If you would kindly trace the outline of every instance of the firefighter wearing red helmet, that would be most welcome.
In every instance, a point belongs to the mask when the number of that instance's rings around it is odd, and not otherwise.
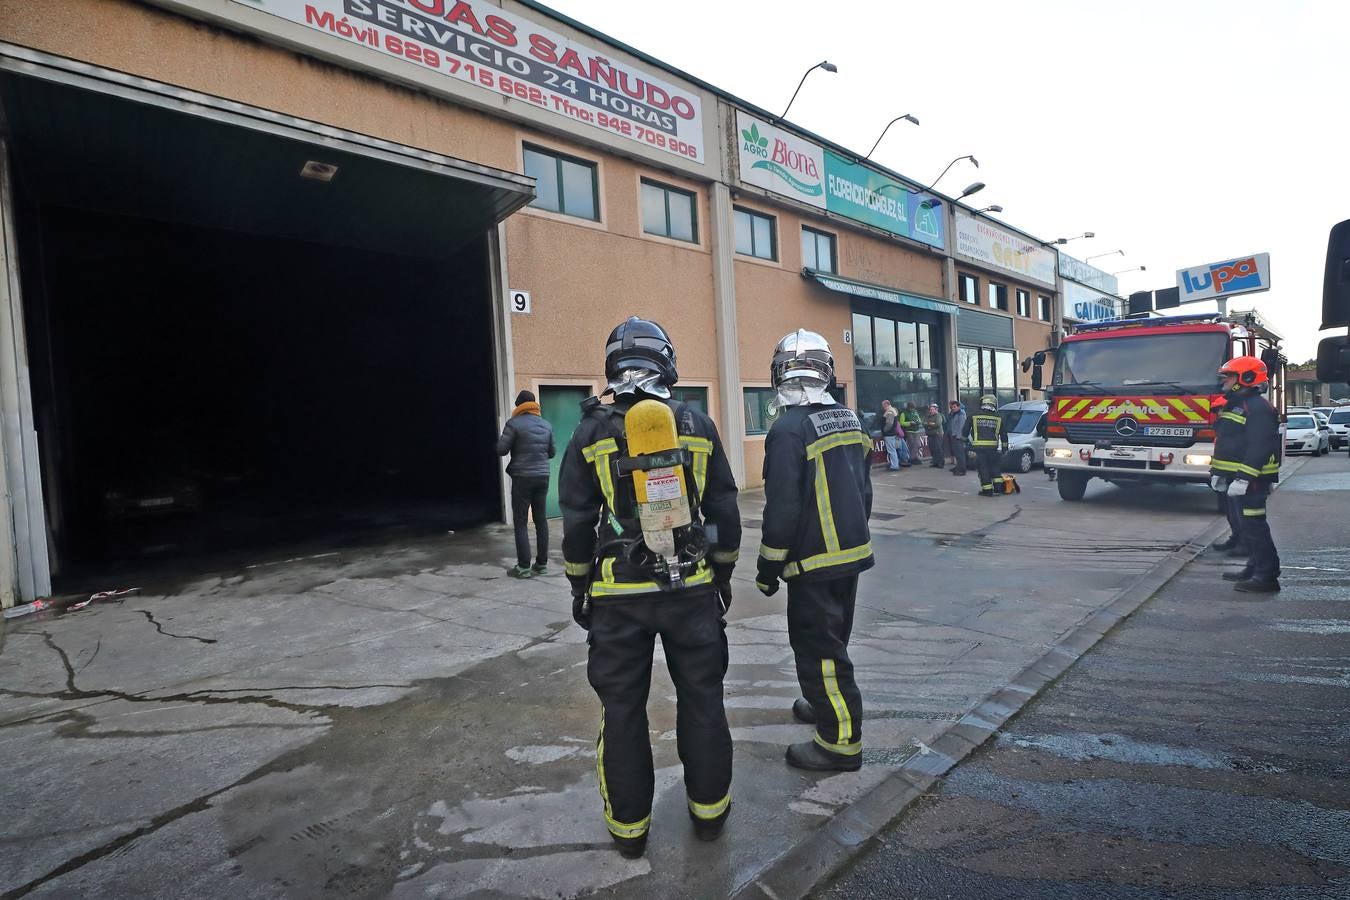
[[[1224,491],[1240,513],[1238,542],[1248,553],[1247,563],[1240,572],[1224,574],[1223,579],[1234,582],[1235,591],[1247,593],[1273,593],[1279,591],[1280,562],[1267,520],[1267,502],[1271,487],[1278,479],[1279,424],[1277,414],[1261,392],[1270,379],[1265,364],[1257,357],[1243,356],[1229,361],[1219,371],[1223,384],[1225,404],[1216,421],[1216,443],[1211,465],[1211,486]]]

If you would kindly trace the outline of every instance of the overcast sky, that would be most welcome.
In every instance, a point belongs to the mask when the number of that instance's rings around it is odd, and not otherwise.
[[[1148,271],[1120,275],[1122,293],[1175,285],[1175,270],[1257,252],[1271,253],[1273,290],[1229,301],[1234,309],[1255,304],[1285,336],[1289,359],[1300,362],[1315,355],[1324,257],[1329,227],[1350,217],[1350,119],[1343,108],[1350,75],[1350,2],[1195,2],[1191,0],[918,3],[853,0],[756,2],[752,0],[550,0],[554,8],[774,113],[781,112],[805,68],[827,58],[839,73],[813,72],[792,108],[789,120],[864,154],[889,119],[913,112],[922,125],[895,125],[873,158],[926,184],[956,155],[975,154],[981,168],[960,162],[937,187],[950,195],[976,179],[989,185],[975,200],[1005,207],[1001,219],[1046,240],[1094,231],[1096,239],[1073,241],[1064,249],[1080,259],[1120,248],[1126,254],[1092,261],[1109,272],[1144,265]]]

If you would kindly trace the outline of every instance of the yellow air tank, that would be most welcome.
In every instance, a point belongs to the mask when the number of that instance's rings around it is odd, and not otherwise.
[[[679,579],[674,530],[692,524],[689,497],[674,414],[667,404],[654,400],[641,400],[624,415],[629,457],[643,459],[633,471],[633,483],[639,520],[645,543],[650,550],[664,559],[675,580]]]

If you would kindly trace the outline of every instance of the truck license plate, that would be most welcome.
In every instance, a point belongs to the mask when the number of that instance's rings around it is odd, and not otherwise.
[[[1192,437],[1193,431],[1191,427],[1168,426],[1150,425],[1143,428],[1143,434],[1148,436],[1171,437],[1187,438]]]

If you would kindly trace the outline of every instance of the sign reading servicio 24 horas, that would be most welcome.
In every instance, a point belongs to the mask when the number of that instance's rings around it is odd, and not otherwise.
[[[234,1],[436,72],[448,78],[473,84],[575,121],[613,132],[627,139],[698,162],[704,162],[703,127],[699,98],[686,90],[596,52],[583,45],[483,0],[239,0]]]

